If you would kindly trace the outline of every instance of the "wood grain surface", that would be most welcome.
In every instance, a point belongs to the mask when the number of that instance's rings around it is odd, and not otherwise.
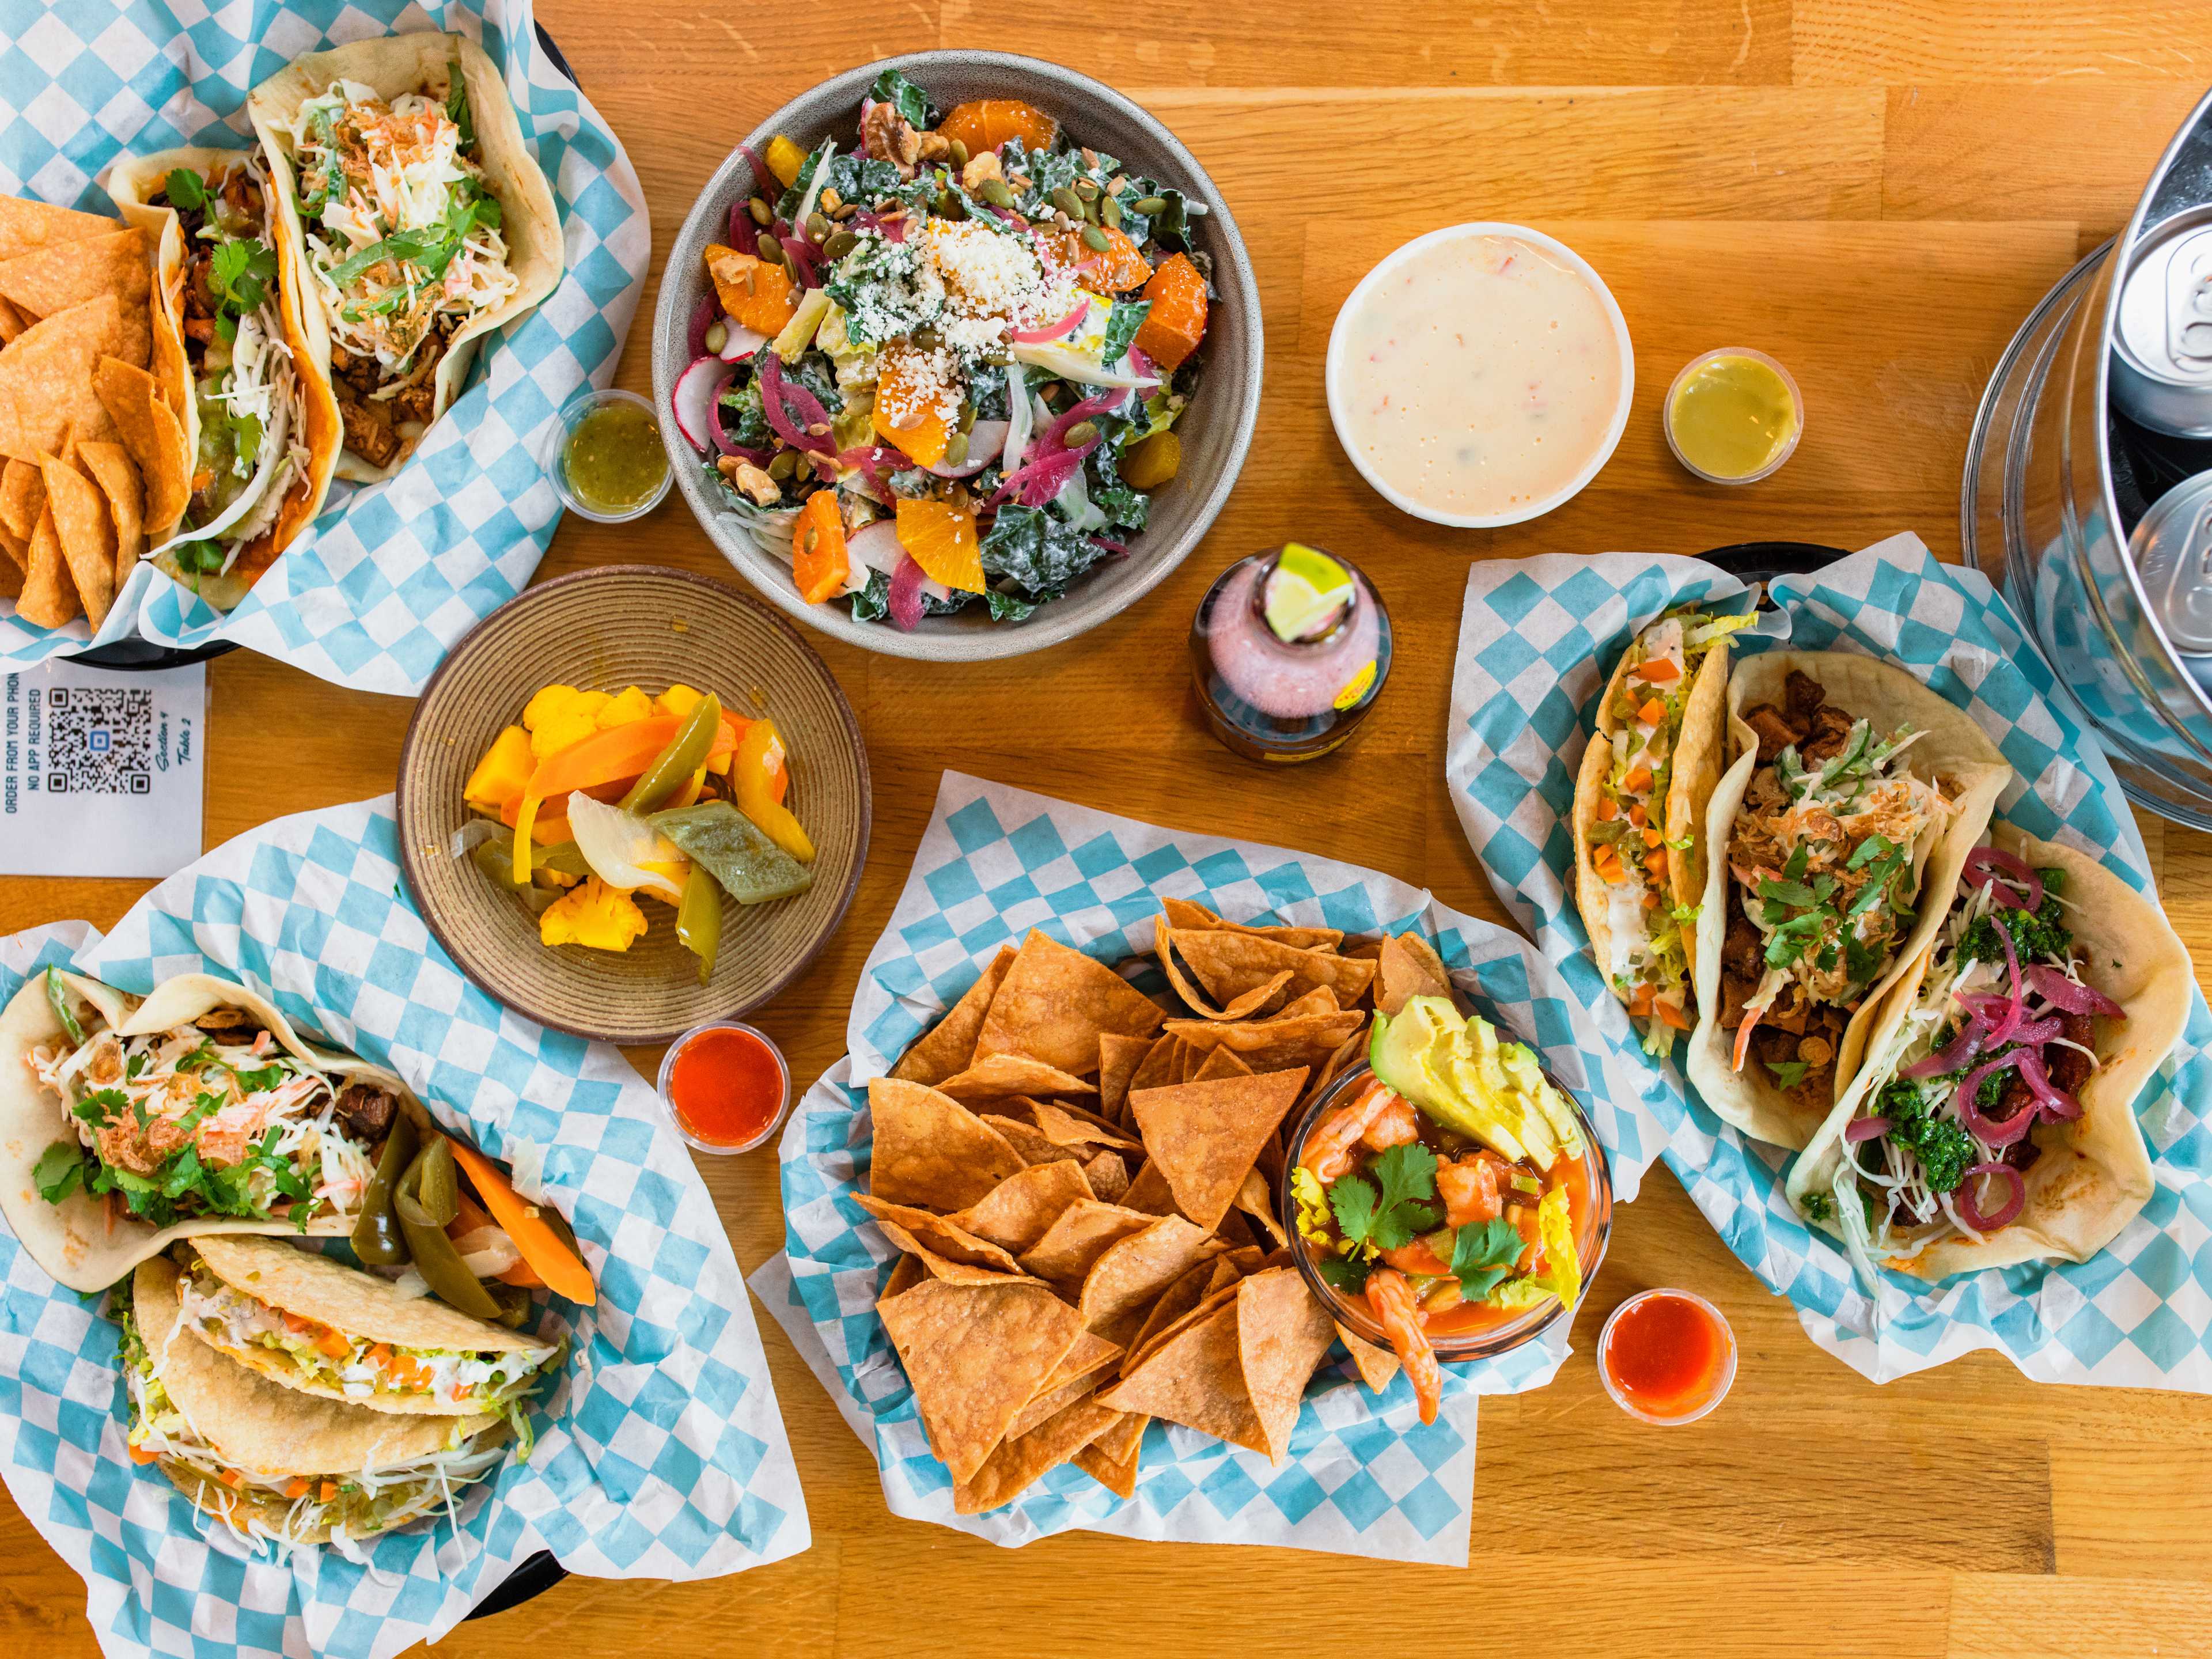
[[[950,767],[1181,828],[1279,842],[1386,870],[1471,913],[1504,921],[1444,799],[1442,765],[1450,653],[1468,562],[1555,550],[1696,550],[1769,536],[1859,546],[1904,528],[1956,558],[1959,480],[1971,414],[1999,352],[2036,298],[2127,216],[2149,167],[2212,73],[2212,7],[2140,0],[1548,0],[1322,6],[1309,0],[539,0],[539,12],[639,170],[664,246],[711,170],[755,122],[821,77],[881,55],[940,46],[997,46],[1071,62],[1163,116],[1210,169],[1247,232],[1267,311],[1268,392],[1243,482],[1206,544],[1137,611],[1046,655],[944,669],[818,643],[860,716],[876,785],[871,859],[845,927],[796,986],[757,1015],[808,1079],[835,1060],[858,970],[903,880],[942,769]],[[524,1609],[460,1627],[441,1654],[1003,1656],[1340,1650],[1676,1656],[2120,1656],[2212,1652],[2212,1402],[2175,1395],[2034,1387],[1986,1353],[1878,1389],[1818,1351],[1711,1233],[1667,1172],[1654,1170],[1577,1323],[1577,1355],[1548,1389],[1485,1404],[1469,1569],[1411,1567],[1291,1552],[1138,1543],[1075,1533],[1012,1553],[886,1513],[870,1459],[769,1319],[759,1316],[812,1517],[811,1551],[741,1577],[689,1585],[570,1581]],[[1524,220],[1575,245],[1614,288],[1638,349],[1637,408],[1617,456],[1587,492],[1547,520],[1502,532],[1443,531],[1394,514],[1344,463],[1325,419],[1321,357],[1335,308],[1366,266],[1406,235],[1473,217]],[[1184,630],[1205,586],[1232,558],[1293,536],[1356,554],[1387,593],[1399,635],[1396,678],[1353,747],[1287,775],[1239,763],[1200,731],[1187,687]],[[208,844],[270,818],[389,790],[410,704],[338,689],[245,652],[210,668]],[[1640,1428],[1607,1402],[1588,1356],[1599,1322],[1631,1292],[1684,1284],[1723,1307],[1741,1340],[1741,1377],[1723,1409],[1688,1430]],[[1793,368],[1808,409],[1803,446],[1777,477],[1742,491],[1698,484],[1669,459],[1657,404],[1682,360],[1728,343],[1766,349]],[[81,1584],[0,1499],[0,1654],[92,1655]],[[637,559],[737,579],[673,503],[641,527],[564,524],[540,575]],[[2144,821],[2174,925],[2212,965],[2212,838]],[[703,1164],[742,1263],[756,1267],[782,1237],[773,1155]],[[0,933],[68,916],[112,924],[143,883],[0,880]],[[649,288],[620,382],[647,392]]]

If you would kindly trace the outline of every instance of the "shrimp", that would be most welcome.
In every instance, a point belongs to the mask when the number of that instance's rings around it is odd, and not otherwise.
[[[1377,1085],[1330,1115],[1309,1136],[1300,1160],[1323,1184],[1338,1179],[1348,1170],[1353,1148],[1364,1142],[1377,1150],[1400,1140],[1415,1139],[1419,1131],[1409,1104],[1390,1091]],[[1373,1140],[1369,1137],[1378,1133],[1395,1138]],[[1397,1133],[1400,1125],[1410,1133]]]
[[[1441,1401],[1442,1373],[1407,1279],[1395,1268],[1382,1267],[1370,1273],[1364,1290],[1370,1309],[1404,1368],[1414,1390],[1423,1424],[1434,1423]]]
[[[1481,1153],[1461,1159],[1439,1161],[1436,1173],[1437,1191],[1446,1206],[1446,1218],[1454,1227],[1491,1221],[1499,1215],[1502,1208],[1494,1164]]]

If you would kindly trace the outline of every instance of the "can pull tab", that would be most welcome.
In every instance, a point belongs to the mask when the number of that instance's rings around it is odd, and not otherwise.
[[[2168,349],[2177,364],[2201,369],[2212,368],[2212,237],[2197,235],[2168,263]]]

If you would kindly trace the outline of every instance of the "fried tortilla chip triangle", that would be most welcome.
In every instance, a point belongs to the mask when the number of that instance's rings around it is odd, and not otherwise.
[[[1234,1295],[1159,1343],[1133,1371],[1114,1387],[1096,1395],[1096,1403],[1117,1411],[1140,1413],[1176,1422],[1265,1455],[1268,1449],[1266,1436],[1244,1383],[1237,1336],[1238,1305]]]
[[[1279,1466],[1286,1460],[1307,1383],[1335,1336],[1334,1325],[1327,1310],[1313,1296],[1295,1267],[1285,1267],[1265,1271],[1241,1281],[1237,1287],[1238,1350],[1246,1389],[1272,1461]]]
[[[1079,1164],[1066,1159],[1035,1165],[999,1182],[983,1198],[947,1219],[973,1235],[1015,1253],[1028,1250],[1042,1238],[1060,1214],[1075,1202],[1096,1196]]]
[[[1301,1068],[1132,1091],[1129,1103],[1152,1161],[1168,1182],[1182,1213],[1207,1231],[1218,1229],[1273,1131],[1298,1097],[1308,1073]]]
[[[991,1004],[977,1042],[976,1060],[1002,1053],[1024,1054],[1070,1074],[1096,1071],[1100,1060],[1099,1038],[1105,1032],[1142,1037],[1158,1030],[1164,1017],[1163,1010],[1109,967],[1034,930],[1025,939]]]
[[[933,1085],[967,1069],[974,1054],[976,1041],[990,1004],[1017,954],[1013,947],[1006,946],[933,1030],[908,1050],[890,1073],[894,1078]]]
[[[868,1086],[874,1135],[869,1191],[882,1200],[942,1210],[957,1209],[982,1199],[1000,1182],[1025,1168],[1024,1162],[1004,1138],[957,1102],[925,1085],[879,1077]]]
[[[932,1279],[880,1305],[878,1314],[899,1355],[934,1445],[957,1483],[972,1479],[1003,1438],[1014,1418],[1059,1367],[1083,1333],[1080,1315],[1042,1285],[1020,1282],[964,1285]]]

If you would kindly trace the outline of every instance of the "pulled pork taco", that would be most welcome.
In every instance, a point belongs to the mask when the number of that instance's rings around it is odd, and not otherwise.
[[[1844,1241],[1869,1290],[1877,1283],[1876,1264],[1928,1279],[2035,1260],[2087,1261],[2141,1211],[2154,1188],[2150,1159],[2133,1110],[2136,1096],[2182,1036],[2194,978],[2188,954],[2156,905],[2083,853],[1998,825],[1967,860],[1935,938],[1897,983],[1875,1018],[1864,1065],[1790,1175],[1787,1194],[1802,1215]]]
[[[289,1389],[240,1367],[191,1334],[182,1316],[178,1269],[157,1256],[138,1264],[131,1280],[116,1289],[112,1310],[124,1328],[119,1361],[130,1408],[128,1437],[133,1460],[154,1464],[204,1514],[254,1546],[267,1544],[282,1554],[296,1547],[329,1544],[355,1561],[367,1559],[362,1546],[380,1534],[441,1511],[452,1514],[456,1490],[493,1473],[507,1457],[507,1425],[493,1415],[403,1415],[363,1409]]]
[[[160,568],[221,610],[231,609],[321,509],[342,444],[337,404],[307,337],[296,226],[282,213],[261,157],[256,153],[186,147],[119,161],[106,184],[127,217],[160,229],[174,224],[182,234],[166,238],[161,292],[172,307],[191,384],[182,406],[191,464],[184,518],[150,556]]]
[[[356,1060],[336,1060],[305,1044],[275,1007],[241,986],[204,974],[171,979],[143,1000],[82,976],[52,969],[32,978],[0,1014],[0,1212],[33,1259],[63,1285],[84,1292],[101,1291],[177,1237],[207,1233],[347,1233],[368,1187],[379,1151],[400,1112],[422,1127],[429,1120],[397,1078]]]
[[[1923,893],[1948,896],[2011,772],[1999,751],[1968,716],[1902,671],[1854,653],[1765,652],[1736,665],[1729,684],[1728,769],[1711,799],[1705,833],[1713,853],[1697,928],[1698,1021],[1689,1048],[1688,1074],[1717,1114],[1757,1139],[1802,1148],[1826,1119],[1856,1069],[1879,1004],[1941,927],[1943,906],[1921,902]]]
[[[551,190],[525,146],[519,122],[496,67],[476,43],[455,33],[418,33],[373,38],[301,58],[254,89],[248,107],[297,248],[311,350],[331,384],[344,435],[337,476],[367,483],[391,477],[459,392],[482,335],[525,314],[552,292],[562,271],[562,235]]]
[[[508,1422],[526,1454],[529,1443],[527,1401],[561,1351],[558,1345],[464,1314],[435,1300],[406,1296],[395,1283],[270,1237],[207,1237],[192,1241],[196,1256],[178,1286],[187,1328],[225,1358],[288,1389],[382,1413],[438,1415],[461,1413],[499,1416]]]
[[[1631,641],[1603,694],[1577,783],[1572,817],[1577,863],[1575,896],[1600,970],[1643,1032],[1648,1053],[1671,1054],[1677,1033],[1692,1029],[1696,914],[1706,884],[1705,810],[1720,777],[1730,638],[1756,614],[1711,615],[1687,607],[1667,613]]]

